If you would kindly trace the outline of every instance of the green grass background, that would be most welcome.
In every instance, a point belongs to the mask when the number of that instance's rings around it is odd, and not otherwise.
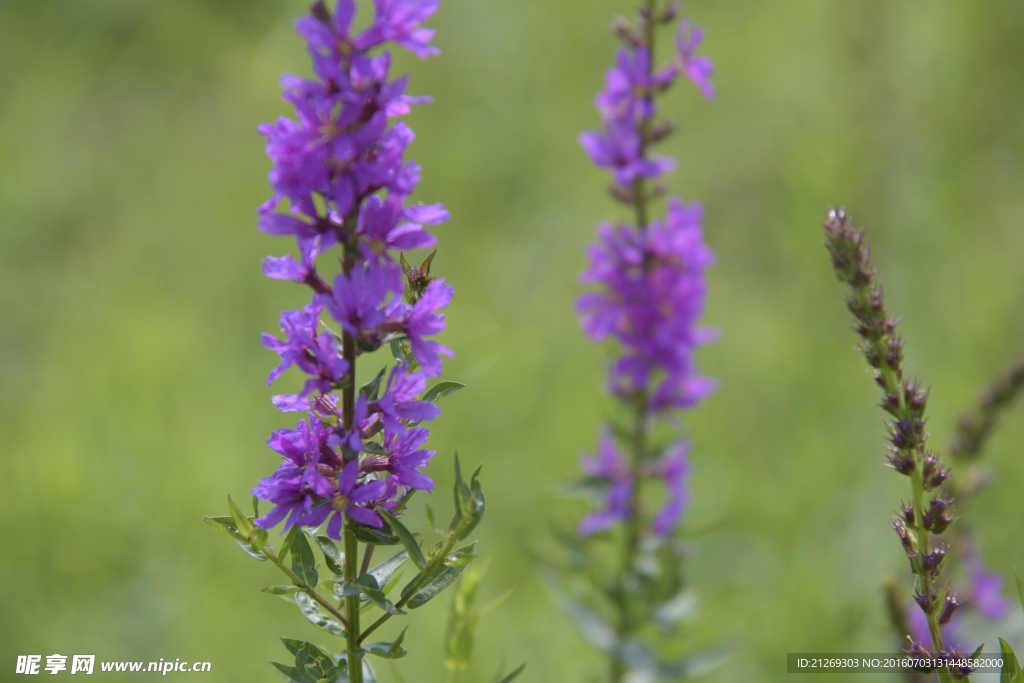
[[[11,680],[16,654],[93,653],[100,659],[210,659],[210,681],[275,681],[265,659],[282,657],[278,634],[329,641],[285,603],[258,590],[281,580],[199,521],[202,514],[222,514],[227,492],[239,497],[277,465],[263,439],[286,421],[272,407],[263,380],[275,360],[257,341],[283,308],[300,305],[304,291],[260,277],[259,258],[287,250],[287,243],[256,232],[254,210],[269,192],[258,123],[288,112],[279,99],[278,74],[308,69],[301,43],[289,27],[304,3],[290,0],[0,0],[0,607],[0,679]],[[683,421],[694,442],[694,503],[683,533],[694,545],[689,574],[702,606],[688,633],[691,648],[732,641],[738,652],[710,681],[782,681],[789,651],[889,651],[879,586],[889,571],[905,577],[906,561],[886,522],[908,486],[883,466],[883,421],[821,241],[819,224],[829,203],[845,204],[869,232],[892,312],[902,315],[910,371],[933,386],[930,427],[935,445],[945,443],[956,414],[1024,342],[1024,3],[999,0],[728,0],[692,0],[688,12],[708,30],[705,52],[716,61],[719,99],[707,104],[686,86],[664,98],[664,109],[683,124],[665,148],[680,160],[672,188],[705,203],[707,240],[718,253],[706,315],[723,339],[701,353],[702,368],[721,382],[720,393]],[[581,510],[556,498],[612,406],[602,395],[602,349],[585,342],[571,310],[585,247],[598,221],[623,214],[604,194],[605,178],[576,146],[577,132],[596,123],[591,101],[613,56],[610,18],[633,7],[628,0],[447,0],[434,22],[443,58],[422,62],[400,55],[396,68],[412,73],[411,90],[437,99],[408,118],[419,136],[410,153],[426,168],[418,196],[451,208],[435,267],[458,288],[446,341],[458,352],[447,373],[470,388],[446,401],[434,435],[435,508],[447,511],[453,449],[470,464],[483,461],[490,511],[479,533],[489,596],[517,584],[515,598],[481,624],[475,664],[459,681],[485,681],[501,661],[530,663],[523,681],[562,683],[593,680],[603,666],[544,592],[531,559],[551,518]],[[987,563],[1007,577],[1024,562],[1022,409],[1007,420],[988,457],[996,483],[970,511]],[[445,681],[440,652],[447,597],[412,615],[408,658],[397,663],[409,682]]]

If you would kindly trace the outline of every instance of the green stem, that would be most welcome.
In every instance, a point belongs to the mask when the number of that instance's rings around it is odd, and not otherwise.
[[[345,602],[349,625],[346,630],[348,650],[348,673],[350,683],[363,683],[361,656],[357,654],[360,638],[360,596],[357,594],[346,597]],[[347,583],[354,584],[357,578],[358,541],[352,529],[352,520],[346,516],[346,525],[344,533],[345,554],[344,577]]]
[[[618,580],[618,594],[619,622],[617,626],[618,642],[620,646],[632,635],[635,627],[631,614],[629,597],[630,593],[629,578],[634,565],[642,530],[640,515],[640,493],[644,462],[646,458],[648,434],[647,393],[641,391],[635,398],[635,417],[631,448],[630,476],[633,482],[629,504],[629,519],[624,538],[622,563]],[[656,0],[646,0],[641,16],[645,42],[648,52],[648,81],[652,78],[655,58]],[[649,223],[646,181],[638,176],[633,183],[633,201],[638,231],[644,231]],[[610,658],[610,679],[612,683],[621,683],[628,672],[618,652],[613,652]],[[646,158],[650,142],[651,119],[645,116],[639,121],[640,143],[640,158]],[[653,99],[653,93],[646,93],[645,99]]]
[[[360,597],[358,594],[344,598],[348,624],[346,629],[347,641],[348,683],[363,683],[363,670],[361,658],[357,652],[360,639]],[[355,340],[351,333],[345,331],[343,335],[343,358],[347,361],[349,369],[349,381],[342,391],[342,417],[345,430],[348,434],[354,427],[354,416],[356,381],[356,347]],[[345,515],[344,546],[345,550],[344,577],[347,583],[354,584],[358,576],[358,540],[354,533],[352,519]],[[349,253],[351,249],[350,242],[355,233],[357,212],[353,211],[345,217],[344,226],[347,238],[345,246],[346,254],[342,264],[345,275],[350,275],[354,262]],[[358,452],[354,457],[359,458]]]

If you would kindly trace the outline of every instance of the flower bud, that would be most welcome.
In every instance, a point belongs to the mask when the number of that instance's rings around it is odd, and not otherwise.
[[[939,625],[944,625],[948,623],[956,610],[961,604],[956,595],[952,593],[948,593],[944,601],[943,607],[938,619]]]

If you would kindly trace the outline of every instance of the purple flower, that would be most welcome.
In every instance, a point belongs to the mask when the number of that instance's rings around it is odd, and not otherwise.
[[[341,461],[326,444],[326,432],[317,421],[311,420],[312,426],[302,419],[295,430],[278,430],[268,440],[267,444],[285,458],[279,469],[271,476],[262,480],[253,492],[258,498],[272,502],[277,507],[255,521],[258,526],[269,529],[286,519],[285,531],[296,524],[308,526],[318,513],[315,506],[333,495],[334,482],[320,470],[321,463],[329,469],[337,465]]]
[[[665,158],[647,159],[642,154],[641,135],[635,124],[632,116],[627,116],[625,121],[616,121],[607,123],[605,133],[590,131],[582,133],[579,138],[579,142],[595,164],[603,168],[611,169],[616,182],[623,186],[630,186],[637,178],[656,178],[672,170],[675,165],[671,159]]]
[[[405,212],[400,196],[392,195],[386,202],[377,196],[370,197],[364,205],[360,216],[357,234],[361,237],[359,246],[362,257],[376,269],[382,271],[381,279],[390,291],[402,291],[401,269],[390,255],[388,250],[406,250],[432,247],[437,240],[417,223],[399,223]]]
[[[646,48],[640,47],[633,53],[625,49],[619,49],[617,66],[607,71],[605,89],[598,94],[595,104],[605,121],[622,120],[633,114],[639,106],[639,114],[645,118],[654,116],[654,107],[651,91],[655,84],[651,73],[649,55]]]
[[[714,71],[712,62],[707,57],[699,57],[695,55],[696,51],[703,39],[703,29],[698,26],[692,26],[688,20],[684,19],[679,24],[676,42],[678,52],[677,65],[679,70],[697,86],[706,99],[711,99],[715,98],[715,89],[709,80]]]
[[[407,430],[401,421],[420,422],[436,419],[440,414],[440,409],[433,403],[417,400],[426,388],[426,375],[422,373],[409,373],[406,365],[396,365],[389,375],[384,393],[376,403],[376,409],[379,413],[385,429],[397,433],[403,433]]]
[[[378,514],[365,505],[380,497],[385,488],[385,482],[376,479],[359,484],[360,470],[358,460],[353,459],[342,469],[337,482],[337,494],[332,498],[330,506],[321,507],[310,519],[308,526],[318,526],[327,520],[327,536],[340,541],[343,527],[345,514],[355,523],[375,528],[383,528],[383,522]]]
[[[426,376],[437,376],[441,374],[442,364],[439,353],[452,358],[453,354],[451,350],[435,341],[426,340],[425,337],[440,333],[445,327],[444,315],[437,314],[436,311],[447,306],[454,296],[454,289],[442,280],[436,280],[427,286],[419,300],[412,306],[405,323],[405,328],[413,354]]]
[[[631,513],[630,500],[632,496],[633,482],[629,466],[618,450],[614,440],[610,433],[604,432],[600,440],[597,457],[581,459],[581,468],[589,477],[606,486],[604,508],[590,514],[581,521],[578,531],[582,536],[588,536],[607,529],[617,523],[628,519]]]
[[[359,336],[364,331],[372,330],[384,322],[384,317],[381,311],[389,288],[388,274],[378,269],[360,267],[352,270],[347,276],[342,273],[335,278],[332,294],[321,298],[334,318],[339,322],[344,330],[355,336]]]
[[[362,467],[364,471],[388,471],[392,476],[388,478],[394,485],[431,492],[434,486],[434,481],[419,471],[420,466],[424,468],[437,451],[420,449],[430,434],[426,428],[413,428],[404,433],[392,432],[385,432],[383,447],[390,455],[371,455],[364,459]]]
[[[668,491],[668,501],[652,522],[652,527],[655,533],[661,536],[667,536],[673,531],[685,511],[689,501],[689,494],[686,484],[689,473],[689,465],[687,459],[690,444],[686,441],[680,441],[673,445],[665,454],[660,461],[650,468],[647,474],[661,479],[665,484]]]
[[[439,4],[438,0],[374,0],[376,14],[373,25],[360,36],[359,43],[361,47],[371,47],[388,40],[404,47],[421,59],[440,54],[440,50],[428,44],[434,35],[434,31],[419,26],[438,10]]]
[[[286,338],[284,342],[271,334],[262,334],[262,341],[264,346],[278,353],[282,363],[269,374],[267,381],[268,385],[278,378],[285,370],[294,365],[310,376],[299,393],[295,395],[282,395],[275,398],[275,403],[284,410],[305,410],[308,406],[303,399],[315,390],[325,393],[330,391],[341,382],[348,370],[348,364],[340,355],[337,343],[332,335],[318,329],[321,306],[310,305],[299,311],[286,311],[281,314],[280,323]]]

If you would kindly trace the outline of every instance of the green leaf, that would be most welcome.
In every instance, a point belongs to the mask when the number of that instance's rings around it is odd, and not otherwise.
[[[301,534],[301,529],[297,526],[292,526],[286,535],[280,551],[280,557],[282,560],[286,558],[297,535]]]
[[[292,570],[304,583],[307,587],[315,587],[318,582],[318,575],[315,565],[315,557],[311,547],[304,533],[298,533],[291,544]]]
[[[201,519],[207,524],[215,529],[237,541],[247,541],[248,539],[239,532],[232,517],[218,516],[205,516]]]
[[[246,541],[236,541],[236,544],[249,556],[259,561],[266,561],[268,558],[259,550],[250,543]]]
[[[618,637],[614,628],[604,619],[583,605],[563,598],[558,602],[569,617],[574,621],[586,640],[599,649],[606,652],[614,652],[618,646]]]
[[[378,512],[384,519],[406,549],[413,562],[422,570],[427,564],[426,560],[420,548],[411,532],[398,520],[385,510],[378,508]]]
[[[443,381],[436,384],[424,393],[420,400],[433,403],[437,401],[438,399],[456,392],[463,388],[467,385],[458,382],[450,381]]]
[[[298,650],[306,641],[303,641],[295,639],[291,639],[280,637],[282,642],[292,655],[296,654]]]
[[[426,519],[428,523],[432,530],[436,533],[440,535],[444,535],[446,533],[436,525],[434,513],[430,505],[426,505]]]
[[[363,674],[363,679],[364,683],[377,683],[377,677],[368,659],[364,657],[361,659]],[[343,681],[339,681],[335,683],[349,683],[347,678]]]
[[[402,645],[408,627],[405,627],[394,642],[377,642],[369,644],[364,647],[368,653],[386,659],[397,659],[403,657],[407,654],[407,651]]]
[[[388,529],[375,529],[370,527],[360,526],[355,526],[353,530],[357,539],[365,543],[370,543],[383,546],[392,545],[399,545],[400,539]]]
[[[322,611],[319,605],[315,602],[304,592],[299,592],[295,594],[295,601],[301,612],[311,623],[328,632],[339,637],[345,637],[346,633],[342,625],[332,616]]]
[[[718,668],[727,662],[735,648],[727,645],[693,655],[673,664],[658,662],[658,675],[664,678],[672,680],[682,680],[702,676]]]
[[[269,594],[280,596],[291,595],[301,590],[296,586],[292,585],[290,586],[271,586],[263,588],[262,591]]]
[[[336,582],[333,590],[338,597],[350,597],[360,595],[361,591],[359,587],[353,583],[349,583],[343,579]]]
[[[384,448],[382,444],[374,442],[364,441],[363,446],[363,451],[369,453],[381,455],[390,455],[390,451]]]
[[[368,401],[375,401],[378,399],[381,382],[387,369],[385,365],[372,380],[361,387],[360,392],[361,395],[366,397]]]
[[[1024,582],[1019,575],[1015,572],[1016,583],[1018,588],[1018,592],[1021,602],[1023,608],[1024,606]]]
[[[251,537],[253,530],[253,526],[250,520],[244,515],[240,509],[229,496],[228,499],[231,516],[235,523],[236,528],[247,540]]]
[[[317,535],[313,538],[325,557],[325,563],[329,571],[338,576],[343,575],[344,555],[330,538],[324,535]]]
[[[262,550],[267,547],[268,533],[265,529],[255,527],[250,538],[250,543],[255,549]]]
[[[476,558],[475,551],[476,541],[452,552],[445,557],[443,564],[455,568],[460,568],[465,567],[472,563]]]
[[[409,557],[408,551],[404,550],[381,563],[369,570],[368,574],[373,576],[379,586],[385,586],[395,572]]]
[[[473,648],[474,633],[480,614],[474,607],[478,587],[483,577],[483,571],[471,571],[464,575],[457,588],[450,610],[445,640],[444,666],[451,671],[461,671],[468,668]]]
[[[393,679],[397,683],[407,683],[404,679],[398,669],[395,665],[393,661],[388,661],[387,663]]]
[[[1003,639],[999,638],[1000,647],[1002,653],[1003,663],[1000,674],[1000,683],[1010,683],[1014,677],[1021,673],[1021,668],[1012,647]]]
[[[401,363],[405,363],[408,361],[408,357],[402,345],[402,342],[396,340],[391,342],[390,343],[390,349],[395,360]]]
[[[305,642],[300,645],[295,654],[295,667],[300,673],[304,673],[315,681],[330,681],[336,678],[339,672],[338,663],[330,656],[311,643]]]
[[[442,565],[431,572],[412,598],[405,604],[411,609],[415,609],[425,604],[453,583],[464,570],[464,566],[452,567]],[[403,596],[409,592],[419,577],[419,575],[403,589]]]
[[[671,628],[671,626],[695,613],[698,605],[698,600],[695,594],[689,591],[682,591],[672,598],[656,607],[652,615],[655,622],[666,628]]]
[[[497,683],[511,683],[523,672],[526,667],[526,663],[521,664],[521,665],[506,676],[500,679]]]
[[[404,568],[399,570],[400,571],[395,572],[387,583],[383,588],[383,592],[387,595],[394,589],[405,572]]]
[[[358,586],[361,593],[369,602],[390,614],[395,615],[405,613],[399,610],[386,598],[379,585],[375,577],[369,574],[364,574],[356,579],[355,585]]]
[[[312,679],[301,673],[293,667],[274,661],[268,662],[274,667],[284,680],[290,683],[316,683],[315,679]]]

